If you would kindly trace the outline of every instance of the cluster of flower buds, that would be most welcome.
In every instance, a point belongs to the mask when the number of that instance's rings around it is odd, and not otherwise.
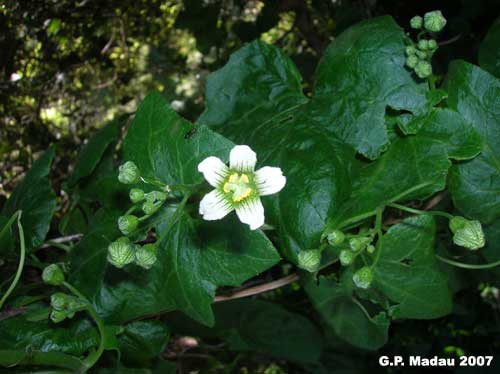
[[[476,220],[467,220],[466,218],[459,216],[455,216],[449,221],[449,225],[450,229],[454,235],[453,237],[453,241],[456,245],[472,250],[476,250],[485,246],[485,238],[483,230],[480,222]]]
[[[424,17],[416,16],[411,19],[410,24],[413,29],[421,30],[418,37],[418,42],[416,43],[410,40],[410,44],[406,48],[406,65],[410,68],[414,70],[418,77],[423,79],[432,75],[432,66],[430,62],[432,57],[438,48],[438,45],[435,39],[425,39],[420,37],[426,33],[435,33],[441,31],[446,24],[446,20],[440,11],[433,11],[425,14]]]
[[[373,230],[362,229],[358,234],[349,238],[341,230],[333,230],[326,235],[326,239],[331,246],[340,246],[341,250],[339,256],[339,260],[342,266],[346,267],[352,265],[357,257],[364,251],[366,251],[371,254],[376,250],[372,243],[374,238],[374,234]],[[373,279],[372,268],[365,266],[356,271],[353,276],[353,281],[356,286],[363,289],[369,288]]]
[[[150,269],[155,263],[157,259],[156,253],[158,252],[155,244],[147,244],[142,246],[137,244],[132,243],[128,237],[122,237],[108,245],[108,253],[107,260],[114,266],[118,268],[122,268],[127,265],[134,263],[139,266],[145,269]]]
[[[67,318],[73,318],[76,312],[86,309],[87,305],[85,302],[74,296],[58,292],[51,295],[51,304],[52,310],[50,316],[51,320],[55,323],[59,323]]]
[[[136,164],[131,161],[127,161],[119,167],[119,181],[124,184],[137,184],[141,182],[162,188],[162,190],[154,190],[147,193],[142,189],[135,186],[130,189],[129,194],[130,201],[135,205],[122,216],[118,218],[118,227],[120,231],[124,236],[115,241],[108,246],[108,262],[117,267],[122,268],[127,265],[133,263],[145,269],[150,269],[156,261],[156,245],[152,244],[141,245],[133,243],[127,236],[131,236],[138,231],[140,222],[148,218],[157,211],[164,203],[168,196],[169,188],[158,181],[144,178]],[[136,209],[140,207],[144,215],[139,217],[131,213]]]
[[[137,229],[140,222],[156,212],[163,204],[167,198],[167,193],[160,191],[153,191],[146,193],[142,189],[134,187],[130,189],[129,194],[130,201],[134,204],[142,204],[142,209],[144,216],[140,218],[132,214],[126,214],[118,219],[118,226],[123,235],[129,235]],[[131,161],[127,161],[119,167],[119,174],[118,178],[121,183],[128,184],[136,184],[142,181],[146,181],[141,176],[139,168]],[[164,188],[168,191],[168,186]]]

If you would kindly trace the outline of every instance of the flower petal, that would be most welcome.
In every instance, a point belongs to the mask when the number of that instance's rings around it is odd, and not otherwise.
[[[198,171],[202,173],[210,185],[214,187],[218,187],[228,175],[229,171],[228,167],[218,158],[213,156],[210,156],[202,161],[198,166]]]
[[[230,168],[242,172],[250,172],[254,170],[257,159],[256,154],[251,148],[245,145],[237,145],[230,151]]]
[[[206,194],[200,202],[199,208],[199,212],[205,220],[216,220],[221,219],[229,213],[234,209],[228,202],[224,197],[224,195],[219,190],[214,190],[207,194]]]
[[[241,222],[245,223],[249,225],[251,230],[257,229],[263,225],[265,219],[263,206],[259,198],[254,199],[245,201],[241,204],[236,207],[236,212]]]
[[[255,180],[260,196],[270,195],[278,192],[285,186],[286,182],[286,178],[283,174],[281,168],[277,167],[264,167],[255,172]]]

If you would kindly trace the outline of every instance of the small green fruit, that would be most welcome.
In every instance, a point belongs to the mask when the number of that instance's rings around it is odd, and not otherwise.
[[[413,55],[411,56],[409,56],[406,60],[406,65],[410,68],[415,68],[419,60],[417,56]]]
[[[429,42],[428,40],[422,39],[423,40],[419,40],[418,44],[418,48],[422,51],[425,51],[429,49]]]
[[[416,67],[415,68],[415,73],[416,73],[418,77],[423,79],[429,77],[432,73],[432,67],[429,62],[425,61],[419,61]]]
[[[405,50],[405,52],[407,56],[411,56],[415,55],[415,54],[417,50],[414,46],[407,46]]]
[[[56,310],[61,311],[65,309],[68,304],[68,297],[66,294],[58,292],[51,295],[51,307]]]
[[[357,252],[364,250],[369,243],[371,242],[371,238],[367,237],[359,237],[357,238],[351,238],[349,241],[349,245],[352,251]]]
[[[50,318],[54,323],[58,323],[64,321],[62,320],[66,319],[66,312],[54,309],[54,310],[51,311]]]

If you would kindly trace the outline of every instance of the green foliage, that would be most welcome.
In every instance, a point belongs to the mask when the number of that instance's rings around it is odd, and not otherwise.
[[[492,316],[498,299],[499,236],[500,204],[498,137],[500,85],[492,58],[484,50],[496,42],[494,27],[486,39],[480,57],[482,66],[494,75],[463,61],[452,62],[445,82],[431,67],[438,42],[421,34],[441,31],[447,22],[437,10],[410,21],[411,28],[421,31],[414,43],[389,15],[353,24],[332,41],[317,64],[313,87],[285,51],[257,39],[235,52],[224,66],[208,76],[204,110],[196,124],[178,114],[161,92],[147,94],[132,116],[118,117],[93,135],[81,150],[69,179],[53,185],[64,190],[57,201],[49,177],[56,152],[53,147],[40,156],[3,205],[0,217],[1,283],[3,309],[0,315],[0,367],[38,371],[175,373],[175,361],[184,367],[186,356],[204,359],[186,362],[189,372],[257,372],[326,373],[345,368],[370,369],[369,360],[383,352],[450,352],[450,346],[464,344],[461,337],[482,333],[486,340],[497,335]],[[193,3],[193,18],[183,10],[177,24],[192,28],[197,36],[207,24],[217,28],[217,38],[223,38],[215,6]],[[225,216],[228,200],[209,201],[210,194],[231,194],[231,177],[239,178],[238,195],[241,210]],[[250,205],[251,194],[271,181],[273,175],[280,176],[280,190],[262,199],[264,207]],[[48,38],[62,37],[68,25],[62,17],[53,16],[45,27]],[[258,13],[273,19],[274,6],[254,2]],[[271,165],[266,176],[246,175],[256,156],[256,169]],[[248,227],[249,216],[263,214],[264,224]],[[244,39],[245,27],[234,20],[235,32]],[[71,233],[83,235],[45,241],[48,233],[50,238]],[[495,352],[499,342],[494,342],[481,353]],[[468,317],[476,319],[464,328],[459,327]],[[22,211],[17,228],[12,224]]]

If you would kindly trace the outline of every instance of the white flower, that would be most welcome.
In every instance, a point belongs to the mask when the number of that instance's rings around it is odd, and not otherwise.
[[[279,167],[264,167],[254,172],[257,159],[255,152],[245,145],[237,145],[231,150],[229,167],[218,158],[211,156],[202,161],[198,166],[198,171],[202,173],[210,185],[216,188],[202,198],[200,203],[199,212],[205,220],[220,220],[234,209],[241,222],[248,224],[252,231],[264,225],[264,209],[259,197],[279,192],[286,185],[286,178]]]

